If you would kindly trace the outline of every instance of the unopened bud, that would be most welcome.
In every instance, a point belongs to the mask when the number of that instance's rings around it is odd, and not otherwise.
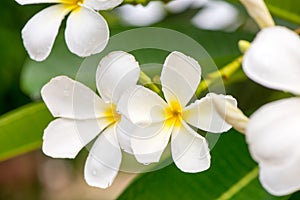
[[[241,2],[244,6],[249,14],[255,21],[259,26],[262,29],[266,27],[276,26],[273,19],[263,0],[240,0]]]
[[[218,96],[213,96],[212,99],[214,105],[217,111],[222,118],[235,129],[241,133],[245,134],[246,127],[248,123],[249,119],[245,116],[241,110],[227,101],[221,98],[216,97]]]
[[[238,45],[240,51],[242,51],[240,52],[244,54],[248,49],[250,47],[251,43],[245,40],[239,40]]]

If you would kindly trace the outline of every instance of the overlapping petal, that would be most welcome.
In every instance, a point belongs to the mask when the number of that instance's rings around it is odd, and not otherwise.
[[[116,128],[117,136],[119,143],[120,147],[126,152],[132,154],[133,152],[131,147],[131,143],[130,140],[133,134],[133,132],[136,127],[133,123],[132,123],[124,116],[123,115],[119,123],[116,124]]]
[[[116,133],[116,128],[113,124],[105,130],[97,139],[93,145],[86,162],[84,172],[86,181],[89,185],[102,188],[106,188],[110,186],[115,178],[119,170],[120,165],[122,156],[120,147],[119,147],[117,138]]]
[[[300,161],[299,157],[300,153],[300,148],[298,142],[300,135],[299,131],[300,109],[300,98],[295,97],[276,101],[265,105],[255,112],[250,118],[250,120],[246,130],[246,137],[250,152],[253,158],[259,163],[260,169],[260,180],[266,189],[273,195],[287,195],[300,189],[300,180],[298,175],[300,172]]]
[[[96,95],[94,91],[84,85],[65,76],[59,76],[54,78],[42,88],[41,93],[43,99],[48,108],[54,117],[61,117],[75,119],[93,119],[107,116],[107,112],[110,108],[110,104],[105,103]]]
[[[96,76],[97,87],[99,92],[101,96],[104,101],[117,103],[124,92],[131,87],[135,86],[139,78],[140,70],[138,63],[132,55],[122,51],[115,51],[110,53],[101,60],[99,65],[97,69]]]
[[[43,140],[43,144],[42,149],[45,154],[54,158],[74,158],[82,148],[99,134],[105,127],[111,123],[110,121],[105,119],[93,120],[84,120],[84,121],[68,119],[64,119],[60,118],[52,121],[44,131]]]
[[[161,77],[162,90],[167,101],[169,103],[176,101],[180,102],[183,108],[190,100],[194,94],[197,88],[201,78],[201,69],[197,61],[192,58],[187,56],[182,53],[175,51],[168,55],[166,59],[162,70]]]
[[[262,163],[267,163],[277,165],[283,163],[288,159],[294,155],[300,155],[300,148],[299,144],[294,141],[298,141],[300,136],[299,128],[300,112],[300,98],[295,97],[276,101],[263,106],[253,114],[251,116],[246,131],[246,137],[249,147],[250,152],[252,156],[257,162]]]
[[[75,54],[82,57],[86,57],[100,52],[104,49],[108,42],[109,38],[109,31],[107,23],[105,19],[98,13],[93,10],[84,7],[80,7],[75,10],[71,12],[70,16],[68,17],[67,22],[65,33],[65,37],[67,45],[70,51]]]
[[[231,127],[232,126],[225,122],[224,117],[220,116],[218,112],[214,106],[212,99],[212,95],[215,95],[219,98],[221,98],[225,101],[223,102],[227,101],[231,103],[232,105],[237,106],[237,104],[236,100],[232,97],[228,95],[218,95],[211,93],[209,93],[204,97],[199,100],[195,101],[195,103],[193,103],[185,108],[183,112],[183,119],[191,125],[201,129],[207,131],[214,133],[219,133],[227,131],[228,131]],[[224,105],[224,109],[226,109],[225,104]]]
[[[153,123],[148,126],[144,127],[140,127],[135,130],[131,139],[131,145],[134,155],[138,162],[146,164],[155,162],[159,162],[161,156],[168,143],[171,134],[175,123],[175,119],[170,121],[164,122]]]
[[[44,9],[35,15],[29,20],[25,26],[22,31],[22,36],[24,45],[28,53],[31,58],[37,61],[41,61],[45,59],[49,56],[59,29],[61,22],[66,15],[71,11],[70,7],[60,4],[54,5]]]
[[[299,65],[300,61],[300,53],[299,49],[300,45],[300,39],[298,35],[292,31],[284,27],[276,26],[277,27],[265,28],[256,36],[249,49],[246,53],[243,62],[243,68],[248,77],[257,82],[267,87],[291,92],[295,94],[300,94],[300,69]]]
[[[171,147],[172,157],[177,167],[181,170],[185,172],[194,173],[204,171],[210,167],[210,155],[208,145],[204,137],[198,134],[192,129],[184,122],[182,121],[180,126],[175,126],[172,134],[171,141]]]
[[[148,125],[152,123],[159,122],[163,122],[166,116],[165,114],[165,110],[168,106],[164,100],[152,91],[144,87],[140,86],[136,86],[127,90],[122,96],[117,106],[117,110],[124,115],[131,121],[135,124],[144,125]]]

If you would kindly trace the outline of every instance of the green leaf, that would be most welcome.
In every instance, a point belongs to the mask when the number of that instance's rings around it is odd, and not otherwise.
[[[287,197],[274,197],[269,194],[262,188],[257,179],[257,166],[248,153],[247,146],[245,143],[244,136],[232,130],[221,136],[214,149],[212,149],[212,159],[211,168],[205,172],[193,174],[184,173],[177,169],[175,165],[172,165],[160,170],[149,173],[143,174],[130,185],[118,199],[176,199],[216,199],[220,200],[229,199],[241,199],[245,200],[260,199],[284,199]]]
[[[279,17],[290,21],[295,23],[300,24],[300,1],[290,0],[265,0],[265,2],[271,13]]]
[[[30,151],[36,149],[40,148],[42,142],[42,138],[43,130],[52,119],[52,117],[45,105],[42,103],[31,103],[8,113],[0,117],[0,161],[2,161],[13,157]]]

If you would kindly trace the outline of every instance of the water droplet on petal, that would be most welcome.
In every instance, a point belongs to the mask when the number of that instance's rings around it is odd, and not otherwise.
[[[64,96],[68,97],[70,94],[70,90],[68,89],[64,89],[63,94],[64,92]]]
[[[95,170],[93,170],[92,173],[93,176],[96,176],[97,175],[97,171]]]

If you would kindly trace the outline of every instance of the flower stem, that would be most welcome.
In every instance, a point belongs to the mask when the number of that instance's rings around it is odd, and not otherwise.
[[[161,89],[156,85],[146,73],[141,70],[140,73],[139,82],[146,87],[150,89],[156,93],[161,96],[163,96]]]
[[[217,71],[211,73],[207,75],[206,79],[202,80],[199,85],[196,91],[196,95],[199,99],[200,93],[208,89],[209,85],[210,86],[218,80],[222,78],[225,79],[229,79],[231,75],[237,71],[240,67],[243,59],[243,55],[242,55],[237,58],[233,60],[233,61],[226,65],[221,69]]]

